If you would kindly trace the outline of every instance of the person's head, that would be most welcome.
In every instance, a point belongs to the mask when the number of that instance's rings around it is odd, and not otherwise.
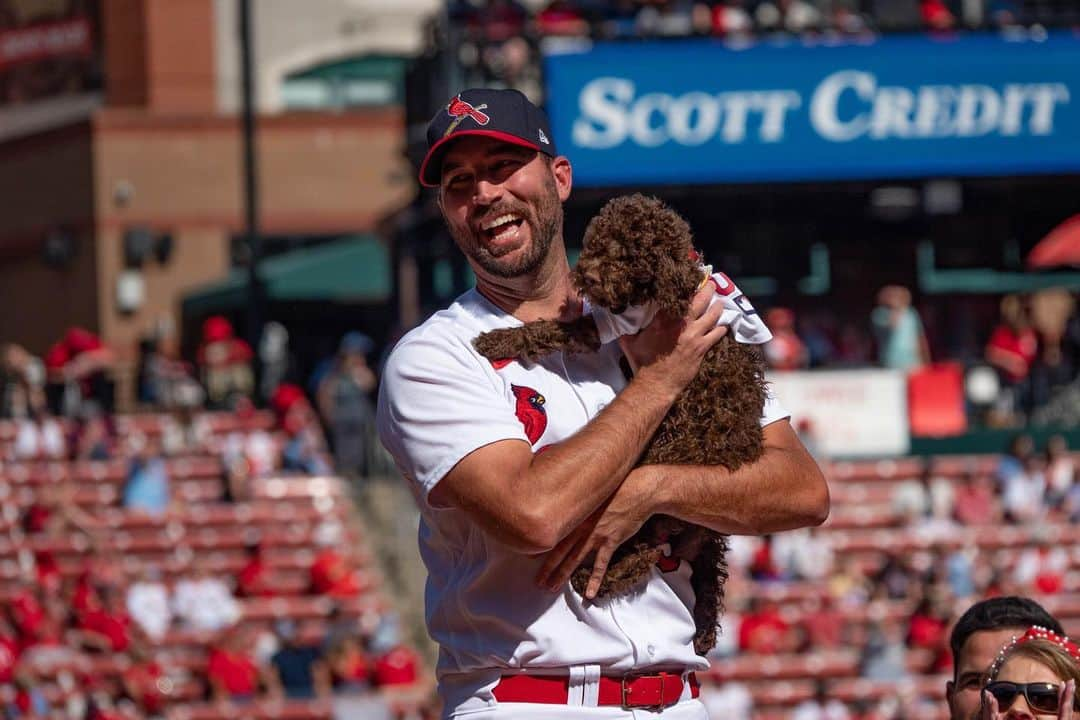
[[[1030,326],[1030,320],[1027,306],[1024,300],[1021,296],[1013,294],[1005,296],[1001,301],[1000,310],[1002,319],[1004,323],[1015,330],[1025,329]]]
[[[1018,634],[1036,625],[1048,628],[1064,636],[1060,623],[1035,601],[1024,597],[1008,596],[991,598],[974,604],[958,620],[950,635],[950,647],[953,658],[953,678],[946,685],[946,696],[952,720],[969,720],[977,715],[980,705],[980,691],[988,669],[1002,647]]]
[[[358,331],[350,331],[343,336],[338,347],[338,359],[339,367],[346,369],[358,369],[367,365],[367,356],[374,348],[374,343],[368,335]]]
[[[1063,684],[1071,680],[1075,683],[1080,682],[1080,649],[1066,639],[1037,626],[1029,630],[1002,649],[990,670],[986,693],[997,700],[999,710],[1007,720],[1014,718],[1058,718],[1059,698]],[[1074,699],[1074,707],[1080,711],[1080,704]]]
[[[298,627],[294,620],[285,618],[277,620],[274,625],[275,634],[278,636],[279,640],[283,646],[294,646],[298,641]]]
[[[794,330],[795,320],[794,313],[789,309],[785,307],[776,307],[769,310],[766,314],[765,320],[768,327],[774,331],[774,335],[776,331],[788,332]]]
[[[429,150],[421,166],[420,179],[425,186],[438,188],[438,204],[451,235],[468,259],[481,284],[539,274],[555,248],[562,250],[563,203],[569,195],[572,177],[569,160],[556,154],[546,116],[521,93],[514,90],[471,89],[461,92],[433,117],[427,132]]]
[[[13,343],[9,343],[4,345],[0,351],[0,362],[5,370],[11,372],[22,372],[31,359],[30,355],[22,346]]]
[[[1032,437],[1025,433],[1020,433],[1013,437],[1010,443],[1009,450],[1009,455],[1022,460],[1028,457],[1034,453],[1035,447],[1034,441]]]
[[[209,343],[226,341],[232,338],[234,334],[233,328],[231,322],[224,316],[217,315],[207,318],[204,322],[202,328],[202,336],[203,343]]]
[[[911,293],[907,288],[897,285],[888,285],[883,287],[879,290],[877,300],[879,304],[892,309],[897,310],[905,308],[911,305]]]
[[[1069,451],[1068,443],[1065,437],[1061,435],[1053,435],[1048,439],[1046,447],[1046,454],[1048,458],[1052,460],[1066,456]]]

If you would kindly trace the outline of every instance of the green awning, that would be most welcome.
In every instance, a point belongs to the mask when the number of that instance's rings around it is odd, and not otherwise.
[[[268,300],[272,302],[323,301],[346,303],[376,303],[388,300],[391,290],[391,272],[388,252],[380,240],[372,235],[357,235],[340,241],[270,257],[260,264],[260,273],[265,286]],[[235,269],[221,282],[195,289],[185,296],[183,304],[184,315],[198,315],[224,311],[244,305],[247,301],[247,269]]]

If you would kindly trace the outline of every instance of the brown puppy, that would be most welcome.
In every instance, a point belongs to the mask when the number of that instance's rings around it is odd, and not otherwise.
[[[618,314],[630,307],[648,305],[677,317],[684,316],[695,292],[705,278],[687,222],[659,200],[637,194],[611,199],[591,221],[585,234],[583,251],[572,274],[575,284],[592,305]],[[696,378],[685,388],[662,422],[639,463],[721,465],[731,470],[758,459],[763,453],[760,420],[765,399],[764,361],[758,348],[736,342],[729,334],[706,354]],[[722,611],[723,585],[727,577],[726,559],[727,536],[668,516],[654,516],[615,552],[597,596],[624,593],[651,575],[652,568],[665,558],[660,546],[670,542],[673,557],[687,560],[692,566],[692,585],[695,592],[695,650],[703,655],[715,645],[718,619]],[[591,352],[600,348],[599,333],[591,315],[573,322],[539,321],[482,334],[473,341],[477,350],[487,358],[533,360],[553,352]],[[582,565],[570,579],[574,589],[583,594],[592,568]]]

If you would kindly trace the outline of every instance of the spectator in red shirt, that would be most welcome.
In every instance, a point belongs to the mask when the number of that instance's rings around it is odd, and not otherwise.
[[[111,415],[114,408],[114,385],[110,376],[115,359],[113,351],[104,344],[99,337],[87,330],[79,327],[68,328],[63,338],[53,345],[43,357],[48,381],[46,393],[50,410],[55,415],[73,415],[80,411],[84,401],[93,400],[101,411]],[[69,386],[78,392],[74,396],[78,403],[78,407],[69,404],[71,396]]]
[[[942,0],[922,0],[921,5],[921,13],[924,24],[930,29],[935,30],[948,30],[953,28],[956,23],[955,18],[946,5]]]
[[[742,618],[739,629],[739,649],[745,651],[764,654],[773,654],[791,650],[791,628],[783,618],[776,602],[770,599],[753,598],[750,604],[750,609]]]
[[[77,578],[71,591],[69,605],[77,616],[80,617],[93,610],[102,609],[102,600],[93,582],[89,568],[85,568]]]
[[[234,630],[227,633],[221,640],[221,644],[210,650],[206,672],[213,699],[217,701],[244,701],[254,699],[260,687],[260,670],[252,656],[245,649],[245,636],[240,630]]]
[[[79,621],[79,628],[82,632],[83,642],[90,647],[103,651],[124,652],[130,645],[136,628],[126,610],[124,595],[111,589],[104,594],[104,607],[91,610],[83,615]]]
[[[236,594],[241,597],[272,597],[279,594],[274,588],[270,571],[262,552],[262,547],[258,542],[247,546],[247,562],[238,574]]]
[[[46,618],[46,613],[35,589],[24,581],[19,581],[14,592],[10,597],[8,603],[9,610],[12,620],[19,635],[24,644],[37,636]]]
[[[253,352],[247,342],[235,336],[231,323],[224,316],[213,316],[204,321],[202,342],[199,348],[197,359],[209,406],[217,409],[233,407],[238,398],[247,398],[251,396],[254,386],[254,378],[251,365]]]
[[[947,622],[941,615],[929,598],[924,597],[919,603],[911,617],[909,623],[907,641],[908,647],[923,648],[938,651],[945,645],[946,637]]]
[[[985,352],[986,360],[998,370],[1000,376],[1010,395],[1008,399],[1011,403],[1010,412],[1018,407],[1020,399],[1017,395],[1017,386],[1025,380],[1038,353],[1038,339],[1035,331],[1032,327],[1028,309],[1019,295],[1008,295],[1001,301],[1001,313],[1002,323],[995,328],[987,344]]]
[[[568,0],[552,0],[548,5],[537,13],[535,20],[539,34],[550,36],[587,36],[589,32],[589,24],[578,8]]]
[[[417,678],[418,657],[412,649],[404,645],[397,645],[377,659],[374,666],[374,677],[376,685],[381,687],[392,686],[411,685],[415,683]]]
[[[327,547],[319,552],[310,568],[310,579],[312,592],[337,598],[354,597],[360,593],[360,586],[354,569],[350,565],[346,557],[331,547]]]
[[[63,581],[59,565],[53,553],[47,550],[40,550],[34,554],[34,562],[36,578],[38,586],[48,593],[53,594],[57,593],[60,589]]]
[[[782,580],[782,573],[773,555],[773,539],[771,535],[763,536],[752,558],[749,569],[752,579],[760,581]]]
[[[15,671],[22,648],[18,640],[17,633],[15,629],[3,614],[0,614],[0,686],[11,683],[15,675]]]
[[[162,681],[166,674],[162,665],[149,654],[146,647],[139,643],[133,643],[130,649],[131,664],[122,674],[121,678],[125,694],[148,716],[161,715],[168,697],[166,686]]]

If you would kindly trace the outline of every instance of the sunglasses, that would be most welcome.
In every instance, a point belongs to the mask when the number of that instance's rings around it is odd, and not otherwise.
[[[1000,710],[1004,711],[1012,705],[1017,695],[1023,694],[1030,708],[1041,713],[1057,713],[1059,708],[1060,685],[1052,683],[1031,683],[1023,684],[1004,681],[994,681],[985,686],[985,690],[996,699]],[[1074,706],[1080,709],[1080,702],[1074,702]]]

